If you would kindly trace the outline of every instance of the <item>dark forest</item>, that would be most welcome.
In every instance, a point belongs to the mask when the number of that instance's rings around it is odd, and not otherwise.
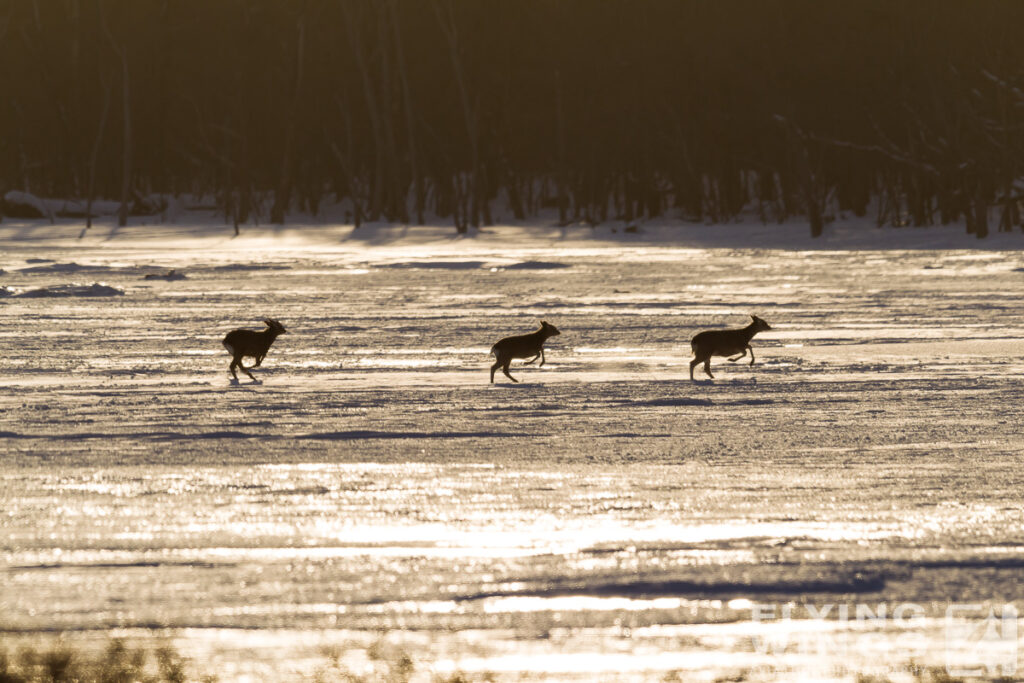
[[[188,195],[209,197],[228,223],[282,222],[291,211],[316,216],[325,202],[346,202],[352,222],[389,221],[416,224],[439,217],[462,231],[501,220],[528,220],[549,211],[563,224],[667,218],[718,224],[748,212],[768,223],[802,217],[817,236],[836,215],[871,216],[879,225],[924,226],[962,221],[971,234],[1020,230],[1024,177],[1024,1],[973,1],[643,0],[0,0],[0,194],[19,189],[42,197],[105,198],[121,202],[121,220],[156,196]]]

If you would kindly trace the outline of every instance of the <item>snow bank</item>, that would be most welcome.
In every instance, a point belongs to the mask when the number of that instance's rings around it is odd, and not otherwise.
[[[541,261],[526,261],[504,266],[505,270],[551,270],[571,267],[571,264],[557,262]]]
[[[74,284],[64,284],[28,290],[14,296],[18,298],[43,298],[66,297],[100,297],[123,296],[125,291],[100,283],[94,283],[90,285]]]
[[[88,266],[84,266],[73,262],[67,263],[50,263],[46,265],[32,266],[20,269],[18,272],[23,274],[38,273],[76,273],[87,270],[94,270],[95,268]]]
[[[426,269],[449,270],[465,270],[478,269],[484,267],[485,263],[482,261],[457,261],[424,260],[420,261],[412,261],[378,264],[379,268],[407,269]]]
[[[10,219],[0,224],[0,243],[27,248],[101,246],[106,247],[188,249],[212,255],[212,250],[222,250],[229,270],[271,268],[264,261],[270,253],[275,260],[292,257],[313,248],[332,254],[377,251],[392,268],[476,268],[469,261],[485,257],[489,266],[528,270],[558,269],[557,262],[532,258],[523,252],[554,248],[625,249],[637,247],[669,247],[692,249],[758,249],[812,251],[965,249],[995,251],[1024,249],[1024,236],[1019,232],[993,233],[983,240],[967,233],[963,225],[910,228],[877,227],[871,218],[843,217],[826,226],[822,237],[812,238],[806,222],[796,220],[783,224],[766,224],[747,216],[732,223],[707,225],[675,219],[654,220],[638,224],[632,233],[622,221],[613,221],[594,227],[581,225],[557,226],[552,217],[543,217],[532,223],[512,223],[490,226],[460,236],[447,221],[427,225],[367,224],[357,228],[332,218],[291,217],[286,225],[243,225],[239,236],[213,211],[182,211],[173,223],[138,216],[122,228],[109,219],[97,221],[82,239],[83,225],[81,220]],[[245,252],[259,252],[252,259],[239,258]]]
[[[155,280],[174,281],[187,279],[186,274],[175,269],[172,269],[163,273],[148,273],[142,278],[145,280]]]
[[[27,192],[11,191],[4,195],[0,207],[0,214],[15,218],[42,218],[52,216],[42,200]]]
[[[231,264],[216,266],[212,270],[224,272],[241,272],[267,270],[279,270],[286,269],[290,266],[283,265],[242,263]]]

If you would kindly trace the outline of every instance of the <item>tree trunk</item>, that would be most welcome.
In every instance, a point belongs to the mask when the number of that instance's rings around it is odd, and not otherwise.
[[[129,203],[131,192],[132,154],[132,139],[130,93],[130,80],[127,54],[127,46],[121,54],[122,68],[123,120],[123,133],[121,201],[118,216],[118,224],[121,228],[127,225],[129,212]]]
[[[122,90],[123,119],[122,124],[122,166],[121,201],[118,213],[118,223],[119,227],[127,226],[131,193],[132,155],[131,103],[130,92],[130,75],[127,45],[119,43],[109,29],[103,7],[103,3],[99,2],[97,6],[101,26],[112,48],[118,57],[122,68],[121,80]]]
[[[417,224],[424,224],[424,212],[425,196],[423,184],[418,165],[417,150],[417,144],[414,121],[414,108],[411,90],[409,85],[402,38],[400,12],[395,10],[397,0],[391,0],[390,6],[397,56],[397,65],[404,103],[404,109],[410,170],[412,177]]]
[[[512,174],[507,185],[508,200],[514,216],[517,220],[525,220],[525,213],[522,197],[519,188],[519,179]]]
[[[469,224],[478,227],[480,223],[479,143],[477,112],[476,107],[471,104],[459,55],[459,37],[451,0],[434,0],[433,6],[447,43],[460,101],[470,150],[470,162],[466,180],[466,187],[462,190],[468,201],[468,216],[464,214],[465,220],[456,224],[457,232],[461,234],[467,233]],[[442,11],[441,2],[444,2],[446,12]]]
[[[330,148],[344,174],[348,193],[353,205],[353,216],[354,228],[358,229],[362,224],[364,216],[364,210],[363,201],[360,195],[359,180],[352,167],[353,141],[351,118],[344,104],[340,99],[336,98],[336,102],[338,106],[340,115],[344,123],[346,135],[347,152],[343,153],[334,142],[330,143]]]
[[[383,157],[384,141],[381,126],[381,114],[372,79],[364,56],[360,32],[354,23],[350,9],[350,3],[343,0],[340,5],[345,17],[346,29],[359,72],[369,117],[374,143],[374,171],[368,217],[370,221],[379,219],[383,202]]]
[[[271,211],[271,222],[282,225],[285,221],[285,214],[290,203],[293,175],[293,152],[298,110],[298,101],[302,83],[303,71],[305,27],[305,16],[300,14],[297,21],[297,43],[295,72],[293,86],[287,111],[282,167],[277,191]]]
[[[989,234],[988,221],[988,204],[982,197],[976,197],[973,208],[975,217],[975,234],[978,239],[986,238]]]
[[[568,223],[567,215],[568,205],[568,200],[566,192],[567,178],[567,167],[565,137],[564,109],[562,99],[562,88],[560,72],[555,71],[555,103],[557,170],[557,184],[559,220],[559,225],[565,227]]]
[[[112,86],[109,82],[104,82],[103,88],[104,94],[104,102],[96,135],[91,152],[88,174],[88,183],[86,205],[86,225],[78,237],[83,237],[86,231],[92,227],[92,205],[94,200],[95,192],[96,169],[110,107]]]
[[[390,83],[392,71],[390,60],[390,53],[387,44],[392,35],[387,29],[388,15],[386,8],[382,6],[377,17],[377,23],[380,59],[379,80],[382,84],[380,91],[380,106],[383,117],[381,122],[384,141],[385,174],[387,181],[384,203],[385,218],[391,221],[408,222],[408,187],[404,182],[402,170],[398,157],[393,117],[392,90]]]

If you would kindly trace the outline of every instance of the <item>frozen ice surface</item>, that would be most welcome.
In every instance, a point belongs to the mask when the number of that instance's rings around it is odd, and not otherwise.
[[[0,299],[0,628],[13,638],[55,631],[168,638],[228,680],[280,679],[308,667],[319,647],[365,645],[382,636],[409,651],[423,673],[489,672],[502,679],[656,680],[676,670],[684,679],[743,674],[753,679],[869,672],[881,661],[944,666],[949,634],[944,612],[950,604],[1017,605],[1024,557],[1024,485],[1021,385],[1024,374],[1024,253],[999,243],[988,251],[939,231],[919,231],[888,252],[839,234],[819,244],[784,235],[766,248],[717,234],[693,239],[579,239],[540,229],[490,230],[472,239],[322,231],[251,234],[232,240],[196,229],[162,226],[70,239],[58,227],[4,223],[3,284],[13,292],[66,290],[84,272],[125,295]],[[714,359],[715,382],[688,380],[689,338],[700,329],[744,325],[754,312],[775,328],[754,338],[755,366]],[[512,365],[520,384],[488,383],[489,348],[499,337],[531,331],[543,317],[564,332],[548,342],[545,367]],[[267,316],[287,326],[251,381],[230,382],[221,338],[237,326],[259,329]],[[866,625],[810,618],[827,604],[889,610]],[[794,619],[752,620],[754,610],[767,605],[778,615],[788,604]],[[144,273],[186,271],[188,279],[143,280]],[[894,608],[919,605],[913,619],[893,619]],[[863,648],[865,631],[885,653]]]

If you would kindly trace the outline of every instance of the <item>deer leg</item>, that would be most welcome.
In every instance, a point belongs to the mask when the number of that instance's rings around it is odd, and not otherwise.
[[[690,380],[694,380],[693,372],[695,367],[701,362],[699,358],[694,358],[690,363]]]
[[[255,362],[253,366],[251,367],[258,367],[261,365],[262,361],[266,354],[264,354],[255,357]]]
[[[712,379],[714,379],[714,377],[712,373],[711,374],[710,363],[710,358],[708,358],[704,363],[704,370],[707,375]]]
[[[490,381],[493,385],[494,381],[494,375],[496,370],[501,366],[502,362],[499,358],[492,366],[490,370]]]
[[[234,361],[233,365],[235,365],[248,375],[252,380],[256,381],[255,376],[250,372],[250,368],[245,367],[242,362],[242,356],[238,356]]]
[[[754,363],[754,353],[752,347],[748,345],[747,349],[750,351],[751,358],[750,365],[751,367]]]
[[[512,377],[509,371],[510,359],[503,364],[502,369],[503,373],[512,381],[518,383],[518,380]]]
[[[229,366],[229,371],[235,381],[237,381],[237,374],[235,369],[238,364],[239,360],[237,358],[233,358],[233,359]]]
[[[542,367],[544,365],[545,361],[544,350],[542,346],[540,350],[540,355],[541,361],[538,367]]]
[[[531,359],[527,361],[524,361],[524,365],[528,365],[531,364],[539,358],[542,356],[539,352],[538,354]],[[543,360],[541,364],[542,366],[543,364]]]
[[[735,362],[742,358],[747,354],[747,350],[745,349],[744,349],[741,354],[732,358],[727,359],[731,362]]]

